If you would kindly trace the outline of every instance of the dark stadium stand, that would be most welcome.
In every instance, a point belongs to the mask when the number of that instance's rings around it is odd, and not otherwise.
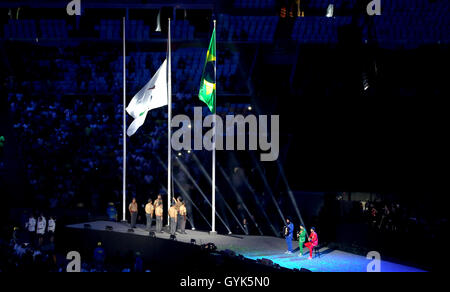
[[[382,1],[382,16],[369,17],[355,0],[301,0],[305,17],[287,13],[297,6],[296,1],[261,0],[205,1],[144,1],[104,0],[88,1],[81,17],[68,17],[59,1],[0,1],[0,20],[1,98],[6,101],[1,131],[9,133],[7,159],[0,157],[0,175],[11,165],[21,194],[10,194],[40,210],[87,209],[92,216],[103,216],[108,202],[121,206],[122,184],[122,68],[122,17],[128,15],[126,24],[127,46],[127,102],[150,80],[166,57],[167,17],[172,17],[172,84],[174,114],[193,115],[193,106],[203,106],[197,96],[213,21],[217,18],[217,72],[218,114],[279,114],[283,117],[280,162],[291,170],[287,179],[295,189],[317,190],[326,175],[330,197],[354,184],[361,189],[373,188],[373,179],[363,176],[361,160],[350,166],[341,151],[373,145],[368,165],[384,165],[387,159],[376,151],[388,146],[381,142],[385,137],[391,146],[401,139],[394,133],[387,138],[383,134],[392,130],[390,122],[404,108],[392,106],[390,96],[394,94],[399,102],[410,102],[415,97],[441,98],[445,93],[448,80],[441,73],[450,42],[450,3],[446,0],[398,0]],[[222,200],[236,209],[236,218],[221,205],[220,211],[234,233],[242,233],[238,223],[248,217],[242,199],[255,213],[253,218],[265,235],[282,228],[273,200],[294,215],[287,193],[283,189],[277,165],[264,165],[264,173],[273,185],[276,198],[271,198],[249,154],[221,153],[218,158],[223,168],[237,180],[243,168],[249,184],[238,186],[243,198],[236,197],[224,177],[218,177],[218,185],[227,195]],[[166,172],[155,157],[167,155],[167,109],[158,109],[150,112],[141,134],[128,138],[128,193],[142,202],[159,193],[165,193]],[[402,236],[411,231],[424,232],[427,220],[410,222],[408,214],[414,214],[417,206],[412,204],[396,219]],[[192,169],[192,175],[203,189],[210,189],[210,184],[193,156],[180,152],[177,159]],[[322,217],[333,218],[333,210],[340,203],[333,200],[321,214],[307,217],[307,223],[327,226]],[[178,176],[204,213],[209,215],[210,207],[182,174]],[[378,182],[384,192],[383,178],[392,176],[400,187],[415,179],[400,180],[395,167],[387,167]],[[357,223],[368,229],[371,224],[382,226],[378,217],[373,224],[366,211],[356,208]],[[193,217],[197,229],[208,229],[208,223],[196,213]],[[342,134],[354,122],[366,125],[365,130]],[[199,150],[196,154],[209,167],[211,153]],[[348,107],[363,101],[368,103],[359,115]],[[306,127],[324,120],[328,124],[316,132]],[[398,146],[400,153],[414,142],[408,141]],[[326,17],[329,4],[335,5],[333,16]],[[156,31],[158,13],[161,17],[162,31]],[[353,136],[362,132],[361,139],[353,143]],[[340,173],[350,173],[340,180],[334,177]],[[391,224],[384,232],[398,232]],[[379,210],[385,206],[382,202],[373,203]],[[406,168],[408,164],[399,158],[398,164]],[[398,236],[405,244],[412,238]],[[326,149],[315,156],[310,154],[318,149]],[[219,232],[226,232],[225,226],[218,225]],[[381,239],[376,243],[383,247],[387,242]],[[418,254],[418,261],[430,263]],[[387,101],[379,107],[371,103]],[[14,184],[11,179],[2,179],[5,183]],[[330,233],[327,242],[336,239]],[[394,247],[387,252],[398,254]],[[268,220],[260,206],[270,215]],[[299,102],[302,106],[293,106],[293,101]],[[175,163],[175,174],[181,167]],[[340,158],[331,159],[331,152]],[[389,208],[396,210],[393,201]],[[9,185],[8,192],[15,192]]]

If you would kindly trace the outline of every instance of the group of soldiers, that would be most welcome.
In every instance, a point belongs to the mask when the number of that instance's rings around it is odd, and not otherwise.
[[[169,224],[170,228],[170,234],[174,236],[177,230],[182,234],[186,234],[185,229],[187,217],[187,211],[185,203],[181,197],[176,198],[178,199],[173,198],[173,201],[168,211],[170,220]],[[150,198],[145,206],[146,223],[146,227],[147,231],[151,231],[152,228],[153,216],[155,216],[156,225],[155,229],[156,233],[162,233],[163,217],[163,203],[162,196],[158,195],[157,199],[153,202]],[[134,197],[129,206],[129,210],[131,217],[131,228],[136,228],[136,224],[138,212],[138,205]]]

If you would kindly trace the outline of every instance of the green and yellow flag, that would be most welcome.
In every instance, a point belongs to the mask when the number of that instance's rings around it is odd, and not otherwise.
[[[214,28],[207,54],[202,76],[199,94],[199,99],[205,103],[213,114],[216,112],[216,74],[215,70],[216,54],[216,32]]]

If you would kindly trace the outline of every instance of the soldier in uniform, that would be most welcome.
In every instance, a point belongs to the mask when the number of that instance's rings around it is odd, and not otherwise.
[[[179,230],[181,226],[180,225],[181,220],[180,209],[181,206],[183,201],[182,197],[178,197],[177,199],[173,198],[172,197],[174,206],[175,204],[175,209],[176,209],[178,214],[177,221],[177,226],[176,230],[178,231]]]
[[[187,218],[187,210],[185,205],[185,201],[184,203],[183,201],[179,209],[178,223],[180,228],[180,233],[183,234],[187,234],[185,231],[186,222]]]
[[[154,210],[154,206],[153,206],[151,198],[150,200],[149,198],[148,202],[145,207],[145,211],[146,215],[147,223],[146,227],[149,232],[151,229],[152,222]]]
[[[138,205],[135,198],[133,198],[132,203],[131,202],[129,206],[129,210],[131,217],[131,228],[136,228],[136,223],[138,211]]]
[[[171,235],[175,235],[176,231],[177,224],[177,220],[178,212],[175,206],[175,204],[171,204],[173,205],[169,208],[170,226],[170,233]]]
[[[154,203],[154,205],[155,209],[158,205],[162,205],[163,203],[162,199],[162,195],[160,193]]]
[[[155,202],[155,207],[156,225],[156,232],[158,233],[162,233],[162,227],[163,213],[163,209],[162,200],[161,203],[157,203],[158,201],[157,199]]]
[[[178,212],[179,210],[179,209],[183,201],[183,198],[181,197],[176,198],[178,199],[172,198],[174,202],[175,206],[175,207],[177,210]]]

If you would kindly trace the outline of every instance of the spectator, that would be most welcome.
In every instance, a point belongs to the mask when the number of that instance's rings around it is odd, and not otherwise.
[[[37,229],[36,231],[38,239],[38,246],[42,246],[44,239],[45,232],[46,228],[46,219],[43,214],[42,212],[41,214],[38,218],[37,223]]]
[[[97,243],[97,247],[94,251],[94,253],[93,257],[96,268],[101,269],[103,268],[105,260],[106,254],[105,256],[105,251],[102,246],[102,243],[100,242]]]

